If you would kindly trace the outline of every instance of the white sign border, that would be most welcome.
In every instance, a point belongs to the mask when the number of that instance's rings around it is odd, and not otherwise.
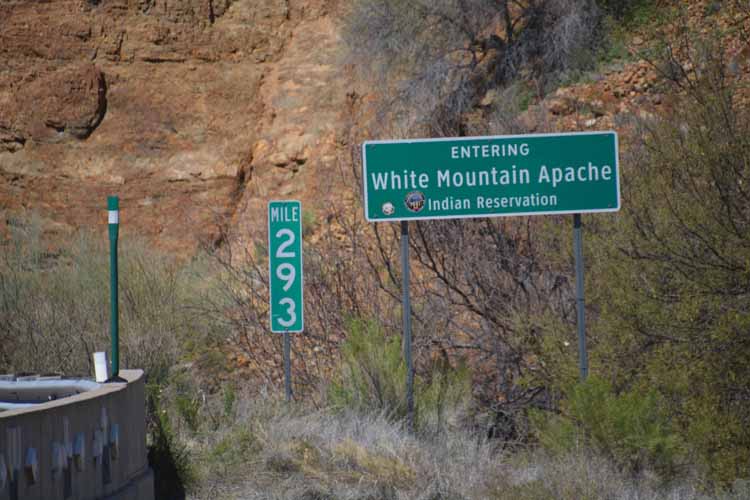
[[[394,222],[416,220],[431,220],[466,219],[492,217],[509,217],[543,215],[556,215],[617,212],[621,209],[621,194],[619,148],[619,140],[617,132],[613,130],[607,131],[574,132],[556,133],[528,134],[489,136],[474,136],[468,137],[413,139],[395,140],[370,140],[362,143],[362,159],[363,165],[362,170],[364,207],[365,217],[368,222]],[[614,208],[553,211],[520,212],[506,213],[480,213],[465,215],[431,216],[399,217],[370,219],[369,212],[367,181],[367,163],[365,149],[367,145],[437,142],[451,142],[485,140],[572,136],[603,135],[613,134],[615,145],[615,157],[617,204]]]
[[[272,333],[302,333],[304,329],[304,255],[302,245],[303,241],[302,226],[302,204],[300,200],[282,200],[274,199],[267,202],[267,216],[268,250],[269,290],[269,327]],[[271,267],[272,263],[271,252],[272,247],[271,236],[271,205],[274,203],[297,203],[299,206],[299,230],[300,240],[299,244],[300,252],[300,272],[301,302],[300,306],[301,316],[301,325],[299,330],[283,329],[285,330],[273,330],[274,326],[272,312],[273,314],[272,291],[271,281],[272,279],[272,271]]]

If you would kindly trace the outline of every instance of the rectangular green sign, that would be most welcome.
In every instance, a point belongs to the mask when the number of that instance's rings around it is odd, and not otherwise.
[[[271,332],[302,332],[304,326],[302,240],[301,217],[301,203],[297,201],[270,201],[268,205],[269,269],[270,309]]]
[[[600,132],[387,141],[368,141],[363,144],[363,174],[365,205],[365,215],[368,221],[387,221],[521,215],[580,213],[617,211],[620,207],[618,144],[616,132]]]

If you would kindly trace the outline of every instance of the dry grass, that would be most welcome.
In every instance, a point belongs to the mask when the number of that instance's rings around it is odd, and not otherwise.
[[[39,223],[33,217],[29,220],[12,221],[9,238],[0,241],[0,372],[31,372],[38,373],[59,372],[68,375],[88,375],[93,373],[91,353],[108,350],[110,315],[109,251],[104,238],[82,232],[58,250],[50,250],[48,243],[42,239]],[[130,238],[120,244],[119,275],[121,368],[136,367],[145,369],[149,377],[165,372],[179,357],[178,341],[187,330],[192,331],[191,318],[187,318],[185,305],[193,288],[188,276],[174,260],[151,250],[145,242]]]
[[[403,425],[388,420],[385,416],[310,410],[285,404],[272,398],[247,400],[234,425],[215,434],[196,447],[203,478],[200,489],[192,494],[194,498],[313,500],[317,499],[402,500],[461,500],[465,499],[520,500],[564,499],[673,500],[739,499],[744,497],[739,482],[736,494],[706,497],[690,484],[662,486],[656,476],[628,477],[605,460],[582,451],[553,457],[540,451],[526,451],[510,455],[499,450],[497,442],[491,442],[462,431],[450,431],[435,435],[419,436],[407,432]]]

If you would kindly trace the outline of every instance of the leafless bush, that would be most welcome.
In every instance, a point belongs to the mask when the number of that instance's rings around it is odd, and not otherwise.
[[[304,244],[305,300],[305,331],[293,335],[292,348],[294,391],[301,397],[311,397],[317,401],[322,382],[329,379],[339,360],[338,345],[345,339],[348,320],[359,317],[378,317],[387,322],[393,314],[391,301],[379,288],[377,278],[362,271],[368,269],[364,222],[353,216],[351,207],[332,207],[330,212],[322,215],[328,225],[314,245]],[[241,352],[253,373],[270,386],[277,386],[283,381],[282,336],[270,332],[268,301],[268,267],[266,249],[262,245],[249,251],[236,243],[234,234],[225,234],[221,239],[226,243],[218,248],[207,248],[207,274],[213,281],[195,307],[197,311],[227,332],[230,349]]]
[[[539,359],[548,332],[570,330],[574,317],[571,283],[568,270],[559,268],[546,252],[560,241],[542,241],[538,235],[543,229],[539,219],[501,220],[486,219],[481,221],[420,221],[412,224],[411,248],[414,266],[412,290],[414,337],[421,368],[429,367],[429,356],[442,353],[455,362],[456,357],[470,360],[474,375],[474,393],[483,407],[494,415],[490,432],[507,440],[524,439],[524,430],[517,427],[524,419],[518,419],[529,405],[548,405],[545,387],[551,376]],[[372,229],[379,246],[372,253],[380,259],[377,265],[389,270],[390,282],[382,285],[393,290],[398,290],[400,276],[397,272],[397,226],[374,225]]]
[[[462,115],[479,101],[488,89],[507,85],[517,76],[538,80],[540,89],[564,72],[589,66],[600,35],[600,15],[594,0],[535,0],[521,3],[508,0],[442,0],[431,2],[407,2],[400,0],[357,0],[350,6],[346,20],[345,35],[355,64],[367,71],[370,81],[375,81],[382,100],[381,119],[390,126],[399,121],[411,134],[434,135],[466,135]]]

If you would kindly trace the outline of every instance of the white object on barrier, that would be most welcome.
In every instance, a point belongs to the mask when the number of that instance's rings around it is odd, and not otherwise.
[[[93,354],[95,370],[95,378],[96,382],[102,383],[107,381],[109,377],[108,373],[108,366],[106,352],[95,352]]]

